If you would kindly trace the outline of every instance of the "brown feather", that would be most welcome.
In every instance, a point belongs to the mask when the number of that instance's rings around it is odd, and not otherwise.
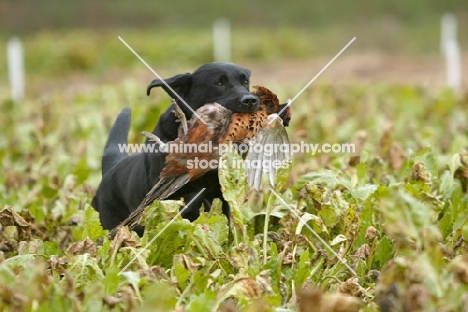
[[[252,139],[266,124],[268,115],[279,112],[279,102],[277,96],[265,87],[255,86],[252,93],[260,98],[260,107],[255,113],[235,113],[216,103],[206,104],[195,112],[206,122],[204,123],[195,115],[190,119],[187,133],[169,144],[208,144],[211,140],[213,147],[219,143],[241,143]],[[127,219],[122,222],[120,226],[128,225],[132,227],[137,224],[146,206],[150,205],[153,201],[165,199],[181,188],[185,184],[196,179],[213,169],[209,168],[203,169],[194,167],[189,169],[187,165],[188,161],[196,158],[210,160],[219,159],[219,149],[212,149],[210,153],[191,152],[183,153],[169,153],[166,158],[165,165],[160,175],[160,180],[150,191],[137,209],[133,211]],[[115,229],[110,233],[111,238],[116,233]]]

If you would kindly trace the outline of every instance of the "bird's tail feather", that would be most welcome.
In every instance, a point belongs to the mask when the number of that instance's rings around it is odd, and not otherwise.
[[[143,201],[140,204],[120,225],[112,230],[109,235],[112,240],[115,236],[120,226],[128,226],[131,228],[138,224],[145,209],[148,206],[155,200],[162,200],[167,198],[173,194],[191,180],[189,174],[180,175],[161,179],[147,194]]]
[[[152,200],[162,200],[167,198],[177,191],[190,181],[190,177],[188,173],[187,174],[179,175],[161,179],[150,191],[147,195],[147,197],[151,197]]]

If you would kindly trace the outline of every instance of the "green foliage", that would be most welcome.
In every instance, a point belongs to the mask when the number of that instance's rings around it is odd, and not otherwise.
[[[4,135],[0,137],[0,205],[0,310],[73,311],[129,310],[166,311],[172,310],[203,311],[233,306],[240,311],[287,309],[298,310],[297,298],[306,299],[299,291],[305,287],[314,287],[331,294],[345,294],[362,299],[365,311],[377,311],[377,305],[388,303],[411,310],[466,310],[465,301],[459,301],[468,292],[467,261],[468,219],[468,125],[466,96],[458,98],[447,91],[438,92],[415,87],[382,85],[335,87],[327,85],[314,85],[292,106],[293,120],[288,132],[294,143],[299,133],[304,141],[318,143],[354,142],[358,149],[353,153],[294,154],[292,167],[279,172],[277,187],[271,189],[267,186],[259,193],[247,189],[244,170],[229,166],[219,170],[223,191],[234,212],[230,229],[217,203],[192,224],[176,215],[185,204],[181,201],[158,201],[146,210],[143,220],[146,230],[142,239],[128,234],[120,243],[109,241],[90,202],[101,177],[100,160],[103,145],[112,121],[123,106],[133,104],[133,123],[129,141],[139,143],[145,139],[137,133],[143,130],[151,131],[159,115],[170,102],[158,92],[147,100],[144,96],[144,87],[132,80],[115,87],[101,86],[72,95],[57,91],[48,97],[27,98],[20,106],[7,101],[0,102],[0,121],[4,126]],[[230,163],[241,160],[236,153],[222,155]],[[293,91],[278,87],[279,98],[286,98]]]

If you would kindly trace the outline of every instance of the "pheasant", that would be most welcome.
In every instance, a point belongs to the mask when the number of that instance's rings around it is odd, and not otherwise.
[[[128,225],[132,227],[137,224],[145,208],[155,200],[162,200],[167,198],[186,184],[199,178],[211,170],[216,169],[209,166],[194,166],[193,161],[198,159],[198,163],[214,161],[218,162],[220,155],[219,147],[223,144],[256,142],[258,144],[284,144],[289,146],[288,136],[283,126],[281,118],[277,114],[283,106],[285,121],[289,123],[290,115],[289,107],[280,104],[276,95],[265,87],[255,85],[253,93],[260,99],[259,109],[253,113],[236,113],[216,103],[209,103],[198,109],[187,124],[185,117],[179,108],[175,110],[181,124],[181,129],[184,129],[176,140],[167,143],[166,147],[169,151],[165,161],[165,166],[160,175],[160,180],[148,193],[137,209],[132,212],[128,218],[121,223],[122,226]],[[249,185],[259,189],[262,173],[266,169],[261,166],[246,169]],[[175,146],[182,148],[191,144],[211,146],[208,152],[195,148],[188,151],[184,150],[176,152],[171,152]],[[287,149],[282,152],[275,152],[268,156],[269,160],[277,160],[281,162],[290,157]],[[249,161],[261,161],[266,156],[261,152],[254,152],[242,155]],[[270,172],[270,181],[273,185],[276,169],[268,168]],[[147,133],[146,135],[161,144],[157,137]]]

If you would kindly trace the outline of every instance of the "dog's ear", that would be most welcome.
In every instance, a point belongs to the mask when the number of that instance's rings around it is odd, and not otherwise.
[[[179,96],[183,97],[186,92],[190,89],[192,82],[192,74],[188,73],[184,74],[180,74],[170,78],[162,80],[156,79],[151,82],[147,88],[147,95],[150,95],[151,89],[154,87],[162,87],[169,96],[174,99],[177,99],[177,96],[173,93],[176,92]]]

